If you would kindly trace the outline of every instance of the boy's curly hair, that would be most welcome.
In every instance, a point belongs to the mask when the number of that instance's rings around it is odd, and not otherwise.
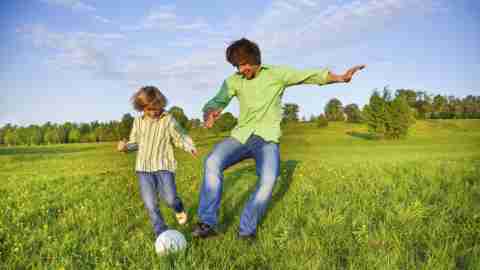
[[[157,87],[151,86],[144,86],[137,91],[131,98],[132,105],[136,111],[142,112],[148,106],[157,106],[163,110],[166,106],[168,101],[164,95],[160,91]]]
[[[246,60],[248,64],[252,64],[261,65],[261,53],[259,48],[257,44],[245,38],[243,38],[233,42],[227,47],[226,52],[226,60],[234,66],[237,67],[239,62],[242,60]]]

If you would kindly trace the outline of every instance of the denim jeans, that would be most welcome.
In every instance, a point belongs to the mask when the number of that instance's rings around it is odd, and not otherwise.
[[[280,163],[279,144],[266,141],[262,138],[256,135],[251,135],[245,144],[240,143],[239,141],[231,137],[227,138],[216,145],[211,153],[205,158],[203,181],[200,196],[198,214],[200,221],[214,227],[217,223],[217,217],[222,195],[223,186],[223,171],[229,167],[245,159],[254,158],[256,165],[256,172],[258,177],[256,189],[251,195],[244,208],[241,216],[239,230],[239,235],[248,235],[256,233],[257,226],[263,215],[269,203],[276,180],[279,175],[280,168]]]
[[[139,179],[140,191],[145,207],[148,212],[151,222],[153,226],[154,232],[157,237],[164,231],[168,229],[160,212],[157,201],[158,195],[166,202],[169,207],[173,209],[177,213],[184,211],[184,207],[181,199],[177,196],[175,180],[175,176],[172,172],[164,170],[153,172],[137,172],[138,177]]]

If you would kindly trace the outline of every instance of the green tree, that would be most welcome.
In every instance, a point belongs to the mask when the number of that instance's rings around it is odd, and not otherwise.
[[[124,114],[121,120],[119,129],[120,137],[120,138],[125,139],[123,138],[128,138],[133,125],[134,119],[129,113],[125,113],[127,114]]]
[[[431,118],[431,114],[433,111],[433,107],[432,100],[431,96],[424,91],[417,91],[416,93],[417,99],[414,105],[414,107],[416,111],[416,118],[422,119]]]
[[[59,129],[61,128],[50,127],[44,132],[44,136],[43,138],[44,142],[48,144],[53,144],[62,143],[64,142],[60,140],[59,135]]]
[[[68,141],[71,143],[76,143],[80,142],[81,134],[79,129],[77,128],[72,128],[69,133],[68,136]]]
[[[17,145],[17,138],[16,134],[15,129],[7,129],[4,136],[4,142],[9,146]]]
[[[406,95],[397,95],[393,100],[390,91],[385,87],[381,97],[377,90],[374,91],[370,99],[370,103],[364,107],[364,114],[370,133],[374,134],[377,138],[397,139],[405,137],[408,133],[408,129],[414,121],[413,112],[412,114],[413,109],[409,106]]]
[[[282,121],[283,123],[288,122],[298,122],[299,118],[298,117],[299,107],[300,106],[294,103],[285,103],[283,107],[283,112]]]
[[[414,118],[411,109],[405,96],[398,96],[393,100],[388,102],[387,111],[389,116],[386,125],[386,130],[385,134],[386,138],[391,139],[398,139],[403,138],[407,136],[408,129],[414,122]]]
[[[58,139],[58,143],[62,144],[67,143],[68,143],[68,129],[62,125],[59,126],[55,126],[54,130],[55,128],[56,135]]]
[[[96,127],[94,131],[95,137],[98,142],[101,142],[106,141],[105,134],[105,128],[101,125],[97,127]]]
[[[42,130],[39,126],[35,125],[32,125],[28,127],[29,140],[28,143],[30,145],[39,145],[43,143],[43,134]]]
[[[409,89],[398,89],[397,91],[396,89],[395,95],[396,97],[401,96],[405,97],[410,107],[414,108],[417,101],[417,93],[415,90]]]
[[[436,112],[446,112],[448,109],[448,101],[446,97],[440,95],[436,95],[433,100],[433,111]]]
[[[189,125],[188,124],[188,118],[185,114],[182,108],[181,108],[177,106],[174,106],[170,108],[169,112],[175,119],[179,124],[181,127],[188,130]]]
[[[362,122],[362,117],[361,112],[357,104],[352,103],[345,106],[344,111],[347,117],[347,121],[349,122],[358,123]]]
[[[329,121],[344,121],[345,119],[342,103],[337,98],[333,98],[326,104],[325,109],[325,115]]]
[[[364,115],[366,122],[368,126],[369,132],[375,135],[380,138],[384,138],[386,131],[386,126],[388,119],[388,106],[386,101],[384,97],[380,96],[379,92],[375,89],[371,97],[370,96],[369,104],[364,107]]]
[[[0,131],[0,145],[1,145],[5,144],[4,139],[4,138],[6,131],[4,128],[1,128]]]
[[[324,114],[321,114],[320,116],[316,118],[315,122],[316,122],[317,127],[324,128],[322,127],[327,127],[328,125],[328,121],[327,116],[326,118]]]

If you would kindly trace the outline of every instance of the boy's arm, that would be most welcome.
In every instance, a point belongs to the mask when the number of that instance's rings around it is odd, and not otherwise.
[[[170,118],[171,119],[168,125],[168,129],[170,134],[171,135],[173,144],[177,147],[180,148],[189,153],[195,154],[197,151],[194,143],[192,139],[178,123],[172,115]]]
[[[204,126],[208,128],[212,127],[214,122],[219,118],[222,111],[225,107],[227,107],[231,100],[235,94],[235,90],[228,84],[226,80],[225,80],[222,85],[218,93],[210,100],[204,105],[203,110]]]
[[[360,65],[351,68],[341,75],[337,75],[326,69],[295,70],[295,69],[284,67],[279,68],[286,87],[303,84],[315,84],[320,85],[336,83],[343,82],[350,82],[354,74],[359,70],[363,69],[366,65]]]

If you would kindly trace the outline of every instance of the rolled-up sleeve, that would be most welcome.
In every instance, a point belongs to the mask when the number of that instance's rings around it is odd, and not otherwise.
[[[205,112],[211,109],[223,109],[227,107],[231,100],[235,95],[235,91],[233,87],[225,80],[222,84],[222,85],[218,93],[210,100],[206,103],[202,110],[204,112]]]

